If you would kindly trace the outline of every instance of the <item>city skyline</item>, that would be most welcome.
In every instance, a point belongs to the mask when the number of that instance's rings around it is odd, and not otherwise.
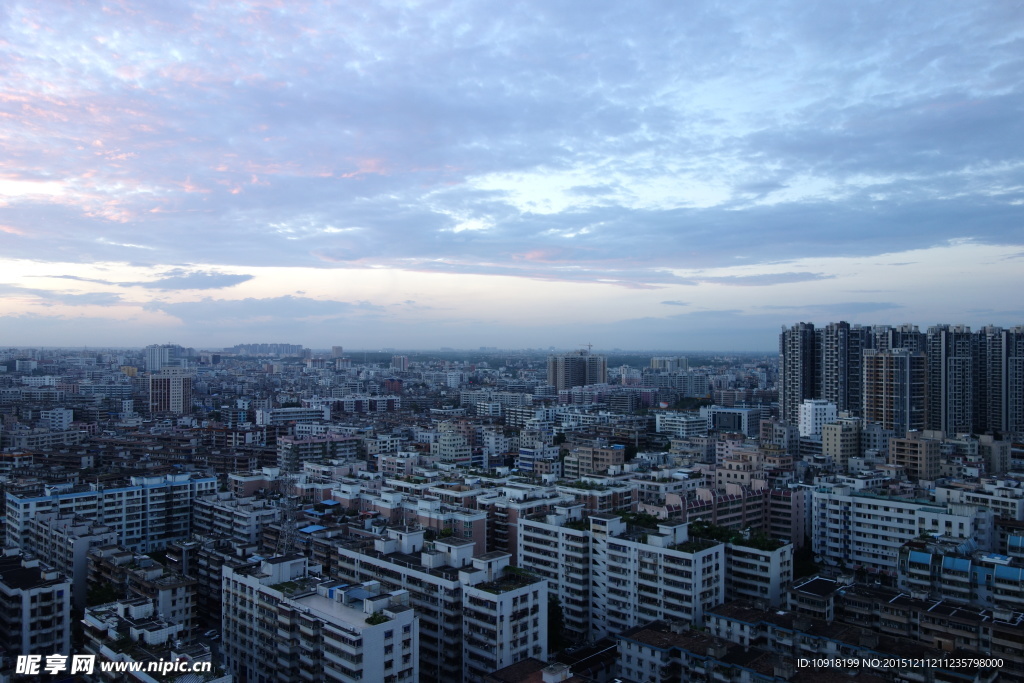
[[[1017,326],[1024,312],[1014,294],[1024,283],[1024,165],[1019,5],[943,3],[919,6],[676,5],[403,3],[359,7],[314,3],[245,2],[222,6],[118,3],[70,7],[13,2],[0,13],[0,135],[0,346],[142,346],[161,340],[211,348],[251,340],[283,340],[318,348],[533,348],[712,349],[759,352],[776,350],[779,330],[797,320]]]

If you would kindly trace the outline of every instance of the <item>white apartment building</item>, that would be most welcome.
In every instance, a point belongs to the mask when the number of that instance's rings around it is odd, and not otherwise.
[[[160,616],[159,608],[144,597],[86,608],[81,622],[84,641],[84,652],[96,656],[100,663],[113,662],[121,663],[138,662],[143,665],[142,671],[130,673],[98,672],[84,679],[110,681],[132,680],[141,683],[156,683],[162,678],[159,673],[148,674],[145,668],[160,661],[189,662],[193,667],[202,662],[214,671],[210,648],[207,644],[189,641],[187,631],[183,625],[170,622]],[[205,683],[230,683],[230,676],[204,676]]]
[[[895,576],[900,549],[905,542],[926,535],[941,536],[953,539],[973,539],[980,549],[993,550],[994,514],[990,508],[972,505],[892,497],[856,490],[848,484],[834,483],[820,483],[813,492],[812,515],[812,546],[815,553],[831,566],[862,567]]]
[[[300,407],[278,408],[267,410],[257,410],[255,416],[257,425],[284,425],[292,422],[299,423],[315,423],[321,421],[329,421],[331,417],[331,409],[329,405],[314,407]]]
[[[24,537],[25,545],[20,549],[26,554],[39,559],[44,563],[60,572],[72,582],[72,599],[77,608],[84,607],[87,589],[88,555],[91,548],[117,544],[118,534],[113,528],[74,514],[59,515],[55,513],[43,513],[27,520],[27,531]]]
[[[368,436],[363,439],[363,443],[367,456],[374,457],[383,453],[397,453],[401,451],[407,440],[405,437],[392,434],[375,434],[377,435]]]
[[[735,543],[731,542],[726,544],[726,600],[747,599],[774,607],[784,604],[786,589],[793,583],[793,557],[794,547],[792,543],[781,544],[777,547],[760,547],[753,543]]]
[[[460,467],[470,467],[472,463],[472,449],[466,437],[446,423],[441,425],[437,439],[431,446],[431,455],[440,457],[440,462]]]
[[[597,638],[620,632],[637,625],[660,619],[687,621],[699,626],[703,623],[704,612],[724,601],[726,560],[724,543],[689,538],[688,524],[659,524],[657,532],[630,531],[621,517],[613,514],[590,515],[591,551],[592,637]]]
[[[991,508],[999,517],[1024,522],[1024,482],[1010,479],[987,479],[977,483],[968,483],[952,482],[942,485],[936,486],[934,495],[938,503],[961,503]]]
[[[370,582],[354,586],[318,578],[303,556],[269,558],[257,564],[223,568],[223,662],[235,681],[243,683],[269,683],[283,680],[308,682],[333,681],[341,682],[378,681],[386,683],[410,683],[418,680],[418,624],[406,591],[381,592],[380,583]]]
[[[518,549],[519,522],[527,516],[554,511],[556,505],[569,505],[575,502],[575,495],[547,487],[516,483],[506,485],[487,494],[479,496],[477,500],[478,509],[487,511],[490,525],[488,538],[493,548],[506,551],[512,555],[512,564],[519,566]]]
[[[705,418],[708,431],[713,431],[738,433],[751,437],[758,437],[760,430],[760,422],[762,415],[761,409],[757,408],[725,407],[715,405],[700,407],[700,415]]]
[[[416,610],[420,625],[419,665],[422,681],[479,681],[487,673],[528,657],[547,658],[547,585],[541,578],[508,569],[509,554],[495,551],[474,557],[475,542],[454,537],[425,542],[423,529],[401,527],[388,529],[388,536],[365,542],[342,544],[336,548],[335,572],[339,578],[348,581],[378,580],[385,588],[408,591],[410,605]]]
[[[728,544],[692,537],[689,524],[659,524],[657,530],[631,530],[618,515],[593,514],[587,522],[581,505],[557,507],[553,513],[536,515],[520,520],[519,553],[521,566],[547,579],[550,591],[558,597],[567,634],[577,642],[595,639],[658,619],[680,620],[700,625],[705,611],[730,598],[743,597],[779,606],[793,575],[793,544],[766,541],[772,547],[760,547],[755,541]]]
[[[70,429],[73,418],[73,410],[64,408],[52,408],[54,409],[41,411],[40,416],[42,426],[51,431],[66,431]]]
[[[280,509],[272,505],[269,500],[252,497],[238,497],[228,492],[219,492],[198,498],[193,503],[193,533],[205,536],[222,535],[244,544],[258,543],[263,529],[266,525],[279,521],[281,516]]]
[[[164,548],[169,542],[187,539],[191,530],[191,505],[196,498],[216,491],[217,481],[215,477],[202,477],[187,472],[157,476],[133,476],[126,487],[102,488],[92,483],[87,490],[62,490],[35,496],[8,493],[6,499],[7,545],[22,546],[27,532],[29,519],[43,513],[78,514],[111,527],[118,532],[120,545],[138,552],[148,552]]]
[[[71,608],[71,585],[69,580],[37,560],[30,560],[15,554],[0,556],[0,649],[11,655],[47,655],[70,652],[71,642],[70,620]]]
[[[662,470],[633,475],[629,480],[630,484],[636,489],[636,497],[639,504],[662,505],[666,502],[666,496],[675,495],[685,498],[692,494],[706,482],[702,477],[690,478],[688,472],[680,470]]]
[[[453,681],[462,679],[462,588],[459,576],[460,570],[471,566],[475,543],[463,539],[451,538],[435,541],[430,548],[424,543],[424,530],[404,527],[394,527],[387,530],[388,535],[374,540],[342,544],[335,548],[334,574],[343,580],[355,582],[378,580],[384,589],[408,591],[411,605],[418,616],[420,629],[419,668],[421,679],[437,681]]]
[[[488,674],[528,658],[548,660],[547,640],[548,602],[547,583],[531,574],[513,570],[509,566],[510,554],[499,552],[490,552],[473,559],[473,569],[460,571],[460,578],[464,578],[463,595],[463,680],[469,683],[482,683]]]
[[[707,418],[698,413],[673,411],[660,411],[655,413],[656,427],[657,432],[683,438],[706,435],[708,433]]]
[[[574,642],[584,642],[590,638],[592,612],[590,535],[589,526],[584,517],[582,505],[556,506],[553,513],[533,515],[519,521],[519,565],[546,579],[549,592],[557,597],[562,611],[566,636]]]
[[[838,417],[836,405],[828,401],[819,399],[805,399],[799,407],[799,416],[798,421],[799,433],[801,437],[821,435],[823,426],[836,421]]]

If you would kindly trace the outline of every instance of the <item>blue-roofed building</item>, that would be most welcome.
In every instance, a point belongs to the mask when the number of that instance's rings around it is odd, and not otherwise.
[[[1006,552],[1011,556],[1024,559],[1024,535],[1011,534],[1007,537]]]
[[[1008,555],[979,551],[970,544],[940,540],[924,541],[920,540],[907,543],[901,548],[897,584],[900,589],[913,595],[955,601],[981,608],[1024,610],[1024,561]]]
[[[901,548],[906,543],[925,537],[949,539],[956,544],[974,543],[968,552],[978,549],[995,551],[995,514],[991,508],[963,503],[940,503],[925,499],[915,499],[857,490],[843,481],[818,479],[813,493],[812,542],[815,553],[825,564],[850,570],[865,570],[892,584],[898,573],[897,566]]]

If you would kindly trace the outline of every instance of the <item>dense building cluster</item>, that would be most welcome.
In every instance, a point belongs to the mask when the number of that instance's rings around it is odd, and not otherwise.
[[[213,663],[203,681],[542,681],[802,680],[823,675],[799,663],[809,657],[999,657],[1001,667],[896,667],[832,674],[882,680],[1024,680],[1024,328],[900,327],[798,324],[781,332],[779,357],[523,352],[346,354],[340,345],[319,352],[291,344],[242,344],[224,350],[198,350],[165,343],[135,350],[8,349],[0,352],[0,482],[4,501],[0,590],[0,677],[12,678],[17,655],[91,654],[108,662],[187,661]]]

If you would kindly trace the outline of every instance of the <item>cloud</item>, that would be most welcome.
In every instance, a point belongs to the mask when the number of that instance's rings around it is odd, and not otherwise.
[[[270,327],[285,327],[294,323],[372,317],[382,311],[381,307],[365,302],[349,302],[288,296],[261,299],[251,298],[231,300],[207,298],[197,301],[171,303],[154,301],[146,305],[147,310],[164,312],[177,318],[190,325],[205,324],[218,324],[235,328],[258,327],[262,325]]]
[[[74,306],[113,306],[123,303],[124,299],[119,294],[102,292],[78,294],[60,293],[49,292],[43,296],[47,299]]]
[[[690,303],[679,301],[661,301],[660,303],[664,305],[677,306],[688,306]]]
[[[131,284],[151,289],[170,290],[199,290],[227,288],[253,279],[252,275],[197,271],[172,275],[151,282],[125,283],[124,287]]]
[[[828,314],[840,317],[904,308],[901,304],[890,302],[836,302],[838,303],[820,304],[770,305],[757,306],[756,308],[762,310],[785,311],[794,313],[807,312],[822,315]]]
[[[0,295],[18,295],[32,297],[44,306],[51,306],[55,304],[60,304],[68,306],[115,306],[125,302],[119,294],[102,292],[88,293],[80,293],[24,287],[16,285],[0,283]]]
[[[571,187],[566,191],[571,194],[581,196],[599,196],[597,197],[608,195],[613,193],[616,191],[615,187],[608,185],[593,185],[591,186],[577,186]]]
[[[77,281],[94,283],[108,285],[116,285],[123,284],[107,280],[91,278],[66,274],[62,275],[32,275],[29,277],[41,277],[59,279],[65,279]]]
[[[251,280],[254,276],[246,274],[230,274],[213,271],[188,271],[180,269],[175,269],[164,274],[165,276],[156,280],[140,281],[115,281],[70,275],[59,275],[37,276],[62,279],[66,279],[122,287],[140,287],[148,289],[171,290],[202,290],[227,288]]]
[[[788,273],[771,273],[751,275],[708,277],[694,278],[701,282],[711,284],[719,284],[731,286],[767,286],[833,279],[835,276],[818,273],[805,273],[792,272]]]
[[[13,142],[8,155],[9,183],[60,183],[62,194],[11,198],[2,219],[13,237],[45,224],[48,239],[15,239],[9,255],[31,259],[57,251],[85,261],[133,259],[141,247],[168,263],[405,267],[409,261],[449,258],[469,273],[534,250],[564,250],[565,259],[609,279],[631,267],[630,284],[657,284],[659,269],[725,266],[740,248],[762,262],[827,254],[871,254],[968,236],[985,242],[1019,242],[1024,148],[1023,96],[1007,9],[947,4],[925,19],[891,8],[725,6],[700,2],[689,12],[663,8],[626,12],[611,2],[580,8],[435,9],[427,16],[394,8],[313,8],[300,4],[270,21],[261,9],[206,8],[192,18],[15,4],[18,17],[60,29],[46,35],[6,24],[6,50],[15,55],[6,99]],[[219,280],[196,277],[163,283],[169,289],[220,288]],[[551,264],[514,276],[575,279]],[[381,25],[392,26],[393,41],[379,40]],[[57,69],[53,54],[68,57]]]

